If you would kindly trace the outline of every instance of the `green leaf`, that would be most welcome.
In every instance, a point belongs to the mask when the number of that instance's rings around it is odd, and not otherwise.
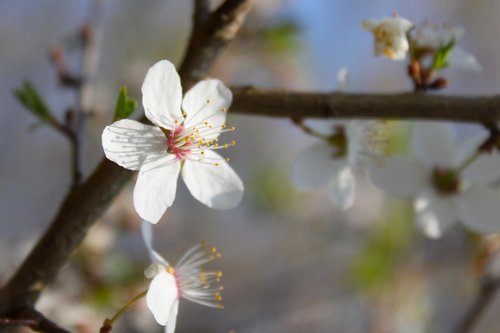
[[[136,100],[128,96],[127,89],[125,85],[123,85],[120,90],[117,100],[114,119],[115,121],[118,120],[128,118],[132,114],[135,109],[137,104]]]
[[[445,45],[440,47],[437,51],[435,56],[433,66],[432,68],[437,71],[447,67],[448,65],[448,59],[455,45],[455,39],[452,39],[449,43]]]
[[[57,122],[54,117],[44,101],[41,96],[36,89],[31,83],[27,81],[21,88],[14,91],[14,94],[19,101],[24,105],[26,109],[32,113],[41,120],[46,123],[53,124]]]

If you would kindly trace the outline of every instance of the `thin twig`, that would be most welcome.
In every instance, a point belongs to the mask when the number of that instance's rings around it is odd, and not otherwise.
[[[467,311],[454,332],[455,333],[468,333],[473,332],[474,327],[476,326],[479,320],[489,305],[493,300],[497,292],[500,288],[500,278],[493,278],[485,277],[482,281],[479,290],[475,299],[470,307]]]
[[[257,89],[253,88],[232,88],[233,102],[230,112],[234,113],[263,116],[282,117],[297,119],[307,118],[382,119],[414,120],[418,119],[431,120],[442,120],[456,122],[485,123],[495,123],[500,121],[500,95],[486,96],[447,96],[409,93],[391,94],[351,94],[334,92],[330,93],[299,92],[295,91]]]

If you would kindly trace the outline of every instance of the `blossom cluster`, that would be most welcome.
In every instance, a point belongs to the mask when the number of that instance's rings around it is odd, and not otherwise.
[[[102,135],[102,145],[107,158],[125,168],[139,171],[133,194],[134,207],[143,220],[142,233],[152,263],[145,271],[146,277],[152,279],[146,295],[146,302],[155,319],[169,333],[174,333],[180,298],[206,306],[223,309],[220,284],[222,273],[218,271],[204,271],[201,266],[221,257],[216,248],[199,245],[193,247],[173,266],[153,249],[153,225],[158,222],[175,199],[178,178],[181,176],[190,193],[203,204],[213,209],[231,209],[241,201],[244,189],[242,181],[228,163],[230,158],[221,156],[218,151],[235,146],[235,140],[220,142],[219,136],[224,133],[232,134],[236,128],[226,126],[226,115],[232,100],[232,93],[220,80],[210,79],[199,82],[183,96],[180,78],[173,64],[164,60],[152,66],[147,72],[142,88],[145,115],[152,125],[128,119],[118,120],[105,128]],[[452,224],[458,221],[479,232],[496,232],[500,230],[500,194],[493,184],[500,179],[499,129],[483,131],[460,144],[452,127],[447,123],[419,122],[414,124],[411,141],[412,147],[410,154],[386,156],[384,146],[386,140],[381,123],[376,121],[342,121],[337,120],[312,123],[296,122],[308,133],[318,138],[319,142],[299,154],[291,167],[291,177],[299,189],[308,190],[327,184],[331,201],[340,209],[348,209],[355,204],[356,174],[364,169],[374,185],[389,194],[412,200],[417,225],[425,235],[434,238],[440,237]],[[395,60],[409,59],[409,74],[418,90],[443,88],[445,79],[433,77],[438,71],[450,65],[476,70],[482,69],[474,57],[455,45],[464,32],[461,28],[426,24],[418,26],[406,18],[396,16],[378,20],[363,21],[361,25],[375,35],[375,54]],[[344,90],[347,85],[347,70],[339,72],[339,87]]]

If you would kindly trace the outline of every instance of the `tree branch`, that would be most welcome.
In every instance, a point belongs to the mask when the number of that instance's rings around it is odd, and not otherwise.
[[[82,242],[88,230],[99,216],[100,217],[133,174],[133,172],[125,169],[104,158],[89,178],[79,187],[70,192],[47,230],[12,277],[0,291],[0,315],[9,318],[15,318],[20,312],[33,307],[41,292],[48,283],[52,282],[58,272]],[[202,28],[194,31],[181,67],[181,76],[186,90],[195,82],[196,78],[204,76],[217,56],[235,35],[248,9],[250,0],[228,0],[213,13]],[[202,51],[208,58],[197,53]]]
[[[196,30],[206,22],[210,15],[211,11],[211,5],[210,0],[194,0],[194,4],[193,25],[193,29]]]
[[[481,283],[481,285],[477,295],[473,303],[465,314],[462,320],[459,324],[454,332],[457,333],[468,333],[473,332],[473,330],[482,315],[489,305],[493,300],[497,292],[500,288],[500,278],[493,278],[486,276]]]
[[[31,309],[24,309],[18,312],[18,318],[6,318],[0,319],[0,326],[9,327],[13,327],[24,326],[29,327],[33,330],[38,332],[53,333],[71,333],[56,324],[39,312],[35,310]]]
[[[234,38],[242,25],[243,21],[251,6],[252,0],[227,0],[217,8],[204,23],[194,29],[192,33],[183,63],[179,70],[184,91],[186,91],[195,83],[202,79],[207,73],[210,67],[220,53]]]
[[[411,93],[389,94],[361,94],[297,92],[278,90],[263,90],[252,88],[232,88],[233,96],[233,103],[231,107],[231,113],[265,116],[284,117],[297,119],[304,118],[330,118],[407,119],[443,120],[457,122],[487,123],[500,121],[500,95],[468,97],[419,94]]]

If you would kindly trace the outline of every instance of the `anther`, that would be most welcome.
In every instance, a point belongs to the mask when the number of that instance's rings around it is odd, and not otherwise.
[[[207,104],[208,104],[212,101],[210,99],[207,99]]]
[[[223,108],[222,107],[221,112],[225,113],[223,112],[226,112],[226,110],[227,109]]]

